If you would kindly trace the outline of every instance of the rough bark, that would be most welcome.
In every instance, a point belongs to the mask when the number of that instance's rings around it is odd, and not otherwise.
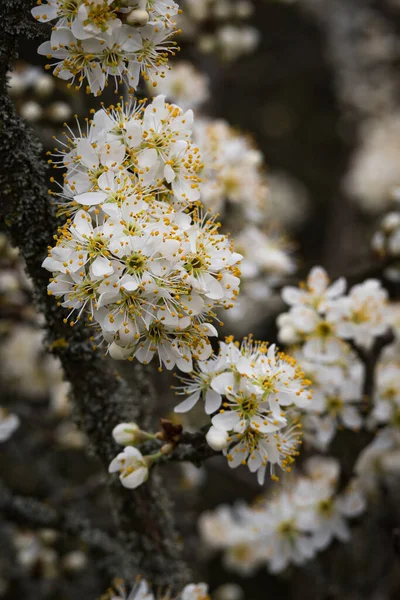
[[[83,319],[73,327],[63,324],[64,312],[47,293],[48,274],[41,267],[57,226],[47,192],[48,173],[41,146],[28,128],[17,115],[7,92],[6,75],[16,55],[18,40],[22,38],[40,38],[44,32],[30,17],[31,2],[27,0],[8,0],[0,5],[1,32],[0,77],[0,179],[1,201],[0,214],[13,244],[19,248],[34,288],[34,296],[37,308],[45,315],[48,347],[60,357],[66,378],[71,383],[75,409],[80,426],[86,434],[93,452],[106,468],[117,451],[110,432],[116,424],[127,419],[137,421],[143,427],[147,427],[155,397],[149,370],[138,364],[133,365],[135,385],[132,391],[118,374],[116,370],[99,355],[94,353],[89,340],[90,331]],[[111,485],[111,500],[116,526],[116,535],[131,557],[129,565],[136,564],[136,571],[114,573],[132,581],[139,572],[157,585],[177,588],[188,579],[188,572],[183,562],[172,515],[171,505],[158,474],[154,473],[147,484],[134,492],[125,489],[115,480]]]

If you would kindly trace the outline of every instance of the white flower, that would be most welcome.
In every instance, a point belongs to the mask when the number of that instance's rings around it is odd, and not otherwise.
[[[218,233],[216,225],[212,219],[206,220],[194,210],[190,217],[178,214],[166,204],[149,199],[142,210],[141,200],[134,196],[119,200],[114,197],[104,204],[102,213],[79,210],[60,231],[56,246],[50,249],[43,266],[54,274],[48,290],[58,298],[63,296],[62,305],[70,310],[70,315],[77,310],[77,320],[85,310],[97,324],[113,358],[124,359],[135,357],[141,362],[148,364],[157,353],[161,364],[170,370],[176,365],[185,372],[192,371],[192,359],[207,360],[212,351],[208,338],[217,334],[210,322],[214,317],[213,307],[231,308],[237,296],[239,284],[239,271],[236,265],[242,256],[233,252],[231,244],[227,237]]]
[[[285,302],[291,306],[310,306],[318,311],[325,302],[329,300],[333,300],[343,296],[346,288],[346,281],[342,278],[338,279],[334,284],[330,285],[329,279],[325,270],[321,267],[315,267],[311,269],[306,282],[303,287],[297,288],[289,286],[283,288],[282,293],[282,297]]]
[[[283,491],[275,501],[270,502],[265,511],[262,522],[267,535],[266,548],[266,555],[269,569],[273,574],[282,571],[291,563],[300,565],[311,559],[315,553],[315,548],[311,539],[307,534],[307,529],[300,518],[296,505],[291,496]]]
[[[306,358],[315,361],[334,362],[340,359],[347,347],[342,340],[352,339],[359,347],[370,349],[376,337],[382,335],[388,329],[390,317],[387,308],[387,292],[381,286],[379,281],[370,279],[351,288],[347,296],[343,295],[345,288],[345,281],[341,279],[329,287],[326,272],[318,268],[311,272],[305,289],[284,288],[282,296],[291,306],[290,311],[281,315],[278,319],[280,330],[279,338],[289,342],[303,342],[303,350]]]
[[[180,600],[209,600],[208,590],[208,586],[202,582],[198,584],[190,584],[185,587],[182,591],[180,596]]]
[[[120,585],[115,586],[119,596],[111,596],[109,600],[165,600],[166,596],[164,594],[155,596],[151,591],[150,587],[146,580],[142,580],[136,584],[128,595],[124,586]],[[184,588],[179,595],[172,598],[168,595],[169,600],[209,600],[208,587],[206,584],[202,583],[197,584],[191,583]]]
[[[135,102],[97,111],[87,125],[87,132],[83,133],[78,123],[79,131],[77,136],[68,130],[65,141],[59,141],[63,148],[54,154],[54,165],[68,168],[60,196],[64,199],[68,214],[77,207],[101,207],[108,208],[107,204],[130,202],[131,211],[137,213],[148,208],[149,203],[162,202],[161,208],[167,202],[180,211],[200,198],[199,175],[202,165],[199,149],[193,144],[191,128],[193,120],[193,111],[183,112],[178,106],[166,104],[164,95],[159,95],[147,106]]]
[[[268,235],[253,225],[245,227],[237,237],[237,247],[244,256],[242,264],[242,274],[245,279],[252,280],[261,276],[268,276],[272,279],[291,274],[295,269],[295,265],[293,260],[287,251],[284,242],[278,237]],[[253,250],[257,247],[257,253]]]
[[[324,451],[328,448],[338,429],[344,427],[357,431],[362,425],[363,421],[360,411],[362,400],[362,389],[365,373],[363,366],[359,360],[351,353],[343,354],[343,361],[331,364],[326,364],[315,361],[306,361],[302,352],[297,352],[296,358],[309,377],[313,382],[313,396],[311,401],[302,407],[303,413],[302,422],[306,439],[315,447]]]
[[[7,441],[18,427],[19,427],[20,421],[19,417],[15,414],[9,413],[5,409],[0,407],[0,442]]]
[[[54,67],[54,74],[64,80],[71,80],[70,86],[76,79],[78,88],[87,80],[87,91],[98,95],[103,90],[109,77],[113,77],[117,88],[119,82],[125,81],[131,87],[138,86],[140,74],[146,79],[153,79],[155,75],[164,73],[168,55],[175,52],[175,43],[171,39],[177,33],[172,17],[178,13],[178,5],[172,1],[151,2],[144,12],[146,17],[142,22],[131,18],[129,14],[124,17],[126,22],[122,21],[123,13],[127,11],[111,0],[78,0],[72,3],[61,0],[51,0],[32,9],[32,15],[41,22],[57,20],[53,28],[50,41],[43,43],[37,51],[53,61],[47,68]],[[130,20],[137,26],[130,26]]]
[[[313,558],[316,553],[326,548],[334,538],[347,542],[351,535],[347,519],[360,515],[365,509],[365,500],[357,480],[352,480],[346,490],[338,494],[337,489],[340,473],[340,464],[333,458],[315,456],[304,463],[304,474],[299,475],[286,484],[249,506],[243,503],[230,507],[225,505],[217,507],[215,511],[202,514],[199,523],[201,536],[210,547],[224,551],[224,564],[230,569],[242,575],[248,575],[264,564],[273,573],[281,572],[291,564],[301,565]]]
[[[219,355],[204,363],[200,362],[191,379],[180,378],[184,385],[178,388],[180,394],[187,394],[188,398],[174,409],[178,412],[189,411],[201,398],[205,403],[206,413],[211,414],[220,411],[212,419],[212,427],[209,433],[212,442],[210,446],[214,448],[212,439],[217,438],[217,431],[221,431],[221,442],[226,446],[223,453],[227,456],[229,466],[235,468],[241,464],[247,464],[251,472],[256,472],[261,485],[264,480],[267,464],[270,463],[271,473],[274,478],[274,464],[285,470],[290,470],[290,466],[298,452],[300,437],[299,424],[291,419],[289,428],[285,412],[286,408],[296,406],[301,407],[310,402],[311,394],[308,388],[310,381],[305,379],[294,359],[276,350],[275,345],[268,347],[264,342],[254,342],[251,337],[245,339],[239,347],[229,337],[226,344],[221,343]]]
[[[382,256],[400,256],[400,212],[389,212],[383,219],[378,230],[373,237],[372,244],[373,249]]]
[[[376,337],[381,335],[387,331],[389,325],[386,311],[388,295],[386,290],[382,288],[381,284],[378,280],[370,279],[351,288],[348,296],[337,301],[334,305],[330,307],[330,314],[337,316],[339,322],[337,330],[339,336],[345,339],[352,339],[358,345],[366,349],[370,349]]]
[[[130,489],[138,487],[147,480],[149,473],[148,464],[145,459],[137,448],[128,445],[123,452],[117,455],[117,457],[113,459],[109,466],[109,473],[119,472],[120,474],[119,478],[123,486]]]
[[[373,401],[373,409],[371,414],[370,423],[373,426],[379,424],[391,424],[397,427],[400,417],[400,367],[398,361],[388,361],[378,365],[376,376],[375,391]]]

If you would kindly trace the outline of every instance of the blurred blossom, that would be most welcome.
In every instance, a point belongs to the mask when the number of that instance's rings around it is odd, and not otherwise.
[[[266,202],[267,194],[267,185],[264,168],[262,152],[254,146],[250,137],[235,130],[225,120],[211,120],[197,118],[194,125],[194,138],[200,149],[204,165],[202,173],[201,200],[205,207],[224,216],[229,205],[233,205],[249,219],[258,219],[261,215]]]
[[[164,94],[169,101],[178,105],[184,110],[198,108],[208,100],[210,94],[209,89],[209,79],[207,75],[202,73],[195,68],[191,63],[182,61],[176,61],[171,64],[171,69],[165,73],[165,77],[157,79],[157,93]],[[148,86],[149,93],[153,95],[154,91],[154,86]]]
[[[84,448],[85,444],[85,437],[83,433],[79,430],[73,422],[69,421],[64,421],[58,425],[55,431],[55,437],[58,445],[65,448],[78,449]]]
[[[249,54],[255,50],[260,40],[261,36],[258,30],[250,26],[242,26],[226,25],[219,29],[216,38],[216,48],[224,60],[231,61],[235,60],[242,55]]]
[[[196,43],[198,48],[201,52],[208,53],[215,52],[223,61],[233,61],[246,54],[253,52],[259,43],[261,36],[256,28],[248,24],[248,20],[253,15],[254,3],[250,0],[182,0],[181,4],[182,12],[178,20],[179,24],[183,31],[184,40]]]
[[[241,263],[241,270],[243,281],[256,279],[262,275],[276,280],[295,272],[295,263],[285,247],[285,240],[277,235],[268,235],[254,225],[249,225],[236,236],[236,247],[244,257]]]
[[[197,467],[192,464],[188,462],[184,462],[180,464],[181,473],[181,477],[180,484],[183,489],[195,489],[201,486],[205,482],[206,478],[206,471],[204,467]]]
[[[53,398],[59,394],[64,395],[66,387],[63,381],[63,376],[59,360],[45,352],[43,345],[44,337],[44,332],[37,328],[24,324],[18,324],[11,331],[8,337],[3,341],[0,351],[1,364],[0,371],[4,380],[14,389],[32,399],[42,399],[48,397]]]
[[[319,362],[332,363],[340,359],[348,350],[347,340],[353,340],[356,345],[367,350],[371,349],[375,339],[389,329],[388,294],[379,281],[374,279],[369,279],[352,287],[345,296],[346,282],[342,277],[331,285],[325,271],[320,267],[313,267],[306,282],[298,288],[288,287],[283,288],[282,297],[291,308],[289,312],[280,314],[277,321],[279,329],[278,338],[285,344],[302,343],[305,358]]]
[[[4,442],[8,440],[19,426],[20,422],[18,415],[8,413],[7,409],[0,407],[0,442]]]
[[[74,573],[80,572],[86,568],[88,563],[88,559],[87,555],[83,552],[79,550],[74,550],[64,555],[62,559],[62,566],[67,572]]]
[[[271,573],[279,573],[292,564],[301,565],[312,559],[317,553],[325,549],[335,539],[345,542],[349,540],[351,536],[348,520],[361,514],[365,509],[365,501],[358,484],[354,479],[344,491],[338,492],[340,465],[335,459],[315,456],[307,460],[303,468],[303,474],[290,477],[282,487],[260,499],[252,507],[242,503],[232,507],[224,505],[211,512],[202,513],[199,522],[200,533],[208,547],[224,551],[224,561],[227,568],[243,576],[251,575],[260,567],[265,565]]]
[[[303,413],[300,418],[303,426],[305,439],[310,445],[320,451],[327,451],[337,432],[345,428],[355,431],[359,431],[363,424],[361,409],[363,405],[362,400],[362,389],[365,373],[364,367],[354,353],[349,351],[336,361],[329,364],[325,364],[318,361],[305,358],[301,350],[295,352],[295,356],[308,378],[312,381],[313,396],[311,401],[303,407]]]
[[[363,126],[360,144],[353,157],[350,169],[345,181],[345,189],[357,202],[364,211],[375,214],[382,212],[388,209],[393,201],[394,195],[394,189],[400,182],[400,173],[399,169],[400,159],[400,116],[395,113],[375,121],[369,121]]]
[[[29,122],[33,123],[38,121],[42,118],[43,111],[40,105],[36,102],[32,100],[33,101],[28,101],[22,104],[20,108],[20,113],[23,118]]]
[[[153,594],[149,585],[146,580],[141,580],[134,586],[129,594],[122,582],[115,582],[114,586],[118,596],[111,590],[104,596],[104,600],[210,600],[208,593],[208,586],[203,583],[186,585],[179,595],[171,597],[170,592]]]
[[[391,426],[381,428],[370,444],[365,447],[357,458],[355,466],[355,472],[363,489],[369,494],[374,495],[380,490],[380,484],[387,473],[393,473],[398,474],[400,466],[400,428]],[[394,465],[398,466],[394,470]]]
[[[214,592],[212,596],[212,600],[244,600],[244,592],[242,588],[238,584],[234,583],[226,583],[226,584],[219,586]]]

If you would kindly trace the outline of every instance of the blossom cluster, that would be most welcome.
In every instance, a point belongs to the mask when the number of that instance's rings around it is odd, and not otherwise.
[[[363,398],[363,387],[365,375],[365,367],[354,352],[350,350],[344,351],[342,356],[337,360],[331,363],[323,363],[305,358],[303,350],[299,349],[293,353],[307,377],[313,381],[313,396],[311,402],[303,406],[299,418],[303,426],[304,438],[310,445],[321,451],[326,451],[338,431],[344,428],[354,431],[359,431],[364,423],[362,412],[365,402]]]
[[[316,448],[323,451],[328,448],[338,429],[345,428],[357,431],[365,424],[362,412],[365,401],[363,397],[363,386],[366,374],[364,366],[350,341],[362,352],[370,352],[375,339],[386,332],[391,325],[388,298],[379,281],[371,279],[355,286],[345,295],[346,283],[343,278],[331,284],[325,271],[318,266],[311,270],[306,283],[299,288],[285,287],[282,292],[283,299],[290,305],[290,311],[278,316],[279,336],[280,341],[287,344],[298,344],[294,354],[305,373],[313,382],[313,400],[302,408],[301,422],[304,428],[305,438]]]
[[[389,326],[387,318],[387,293],[378,280],[369,279],[352,287],[345,296],[346,282],[342,277],[330,286],[326,272],[321,267],[316,267],[311,270],[306,283],[299,288],[289,287],[283,289],[282,296],[285,302],[291,307],[289,312],[283,313],[278,317],[279,335],[281,342],[290,344],[301,343],[305,358],[321,362],[330,363],[339,359],[348,349],[347,341],[351,340],[359,347],[366,350],[371,349],[375,339],[386,332]]]
[[[191,143],[192,111],[182,112],[179,108],[165,103],[164,96],[159,95],[146,107],[135,105],[127,111],[121,106],[114,109],[97,111],[88,125],[87,135],[68,136],[66,151],[61,153],[59,164],[67,167],[62,193],[64,201],[62,210],[70,216],[59,230],[55,247],[51,248],[43,266],[54,274],[48,290],[58,298],[62,298],[62,305],[77,313],[76,319],[86,310],[108,346],[112,357],[119,359],[135,357],[146,364],[158,353],[159,361],[171,370],[176,364],[183,371],[192,371],[192,357],[204,361],[212,352],[208,337],[217,333],[210,321],[215,317],[215,307],[231,308],[238,293],[240,273],[237,266],[242,255],[233,252],[230,240],[218,232],[218,225],[213,218],[203,216],[197,204],[200,161],[198,149]]]
[[[136,583],[130,593],[128,594],[123,583],[117,582],[115,584],[115,591],[111,590],[102,597],[102,600],[210,600],[210,596],[208,594],[208,587],[205,583],[194,584],[194,583],[186,585],[182,591],[178,596],[171,598],[170,594],[163,594],[155,596],[152,592],[149,585],[146,580],[142,580]]]
[[[252,507],[242,503],[232,507],[222,505],[212,512],[204,513],[200,518],[199,526],[203,538],[210,548],[224,551],[224,560],[226,567],[237,572],[243,576],[248,576],[262,566],[266,566],[271,573],[279,573],[292,564],[301,565],[312,559],[317,553],[325,549],[335,539],[343,542],[349,540],[351,534],[348,519],[359,515],[365,510],[365,500],[357,481],[353,480],[343,492],[338,493],[338,482],[340,471],[339,463],[334,459],[315,456],[307,460],[304,466],[304,473],[293,478],[273,494],[258,500]]]
[[[178,4],[173,0],[49,0],[45,3],[39,0],[38,6],[32,9],[32,15],[40,22],[54,22],[50,40],[45,42],[39,47],[38,52],[52,61],[46,67],[54,69],[54,75],[73,84],[79,89],[86,80],[86,92],[99,95],[108,83],[108,77],[114,78],[116,84],[124,82],[133,90],[137,87],[141,75],[147,80],[164,74],[167,68],[168,56],[175,54],[177,46],[174,40],[177,30],[174,19],[179,10]]]
[[[305,378],[301,370],[293,358],[277,350],[275,346],[245,338],[240,346],[229,337],[225,343],[221,341],[219,353],[206,361],[199,361],[190,378],[181,377],[182,386],[176,388],[176,393],[189,396],[174,409],[179,413],[191,410],[198,401],[204,402],[205,413],[212,415],[212,425],[206,437],[208,444],[217,451],[223,450],[231,469],[246,463],[251,472],[257,472],[258,483],[263,484],[268,463],[272,477],[276,480],[275,465],[286,471],[290,469],[301,443],[301,426],[292,415],[293,409],[302,407],[311,401],[310,381]]]

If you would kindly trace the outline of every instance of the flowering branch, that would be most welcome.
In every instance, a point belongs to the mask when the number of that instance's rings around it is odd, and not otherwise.
[[[111,431],[118,422],[134,418],[146,428],[154,398],[154,391],[145,368],[139,365],[133,367],[135,389],[131,391],[115,370],[93,353],[89,332],[83,320],[72,327],[63,323],[64,313],[47,294],[48,278],[41,264],[52,241],[55,228],[54,215],[47,196],[45,163],[41,159],[41,147],[24,123],[16,116],[15,109],[7,93],[7,73],[15,57],[18,39],[22,37],[30,39],[39,35],[28,19],[31,2],[27,0],[11,0],[2,4],[0,12],[3,28],[0,64],[0,110],[2,117],[2,138],[0,144],[0,158],[3,166],[0,176],[0,186],[2,197],[1,213],[13,244],[19,247],[26,264],[26,269],[33,282],[35,299],[39,309],[46,317],[47,336],[50,346],[60,357],[66,377],[71,383],[76,410],[81,427],[87,436],[93,452],[106,468],[114,454]],[[137,570],[158,585],[180,586],[189,576],[181,558],[169,501],[156,475],[149,484],[133,494],[117,485],[113,488],[113,510],[121,541],[137,566]],[[137,572],[131,572],[127,578],[133,580]]]

